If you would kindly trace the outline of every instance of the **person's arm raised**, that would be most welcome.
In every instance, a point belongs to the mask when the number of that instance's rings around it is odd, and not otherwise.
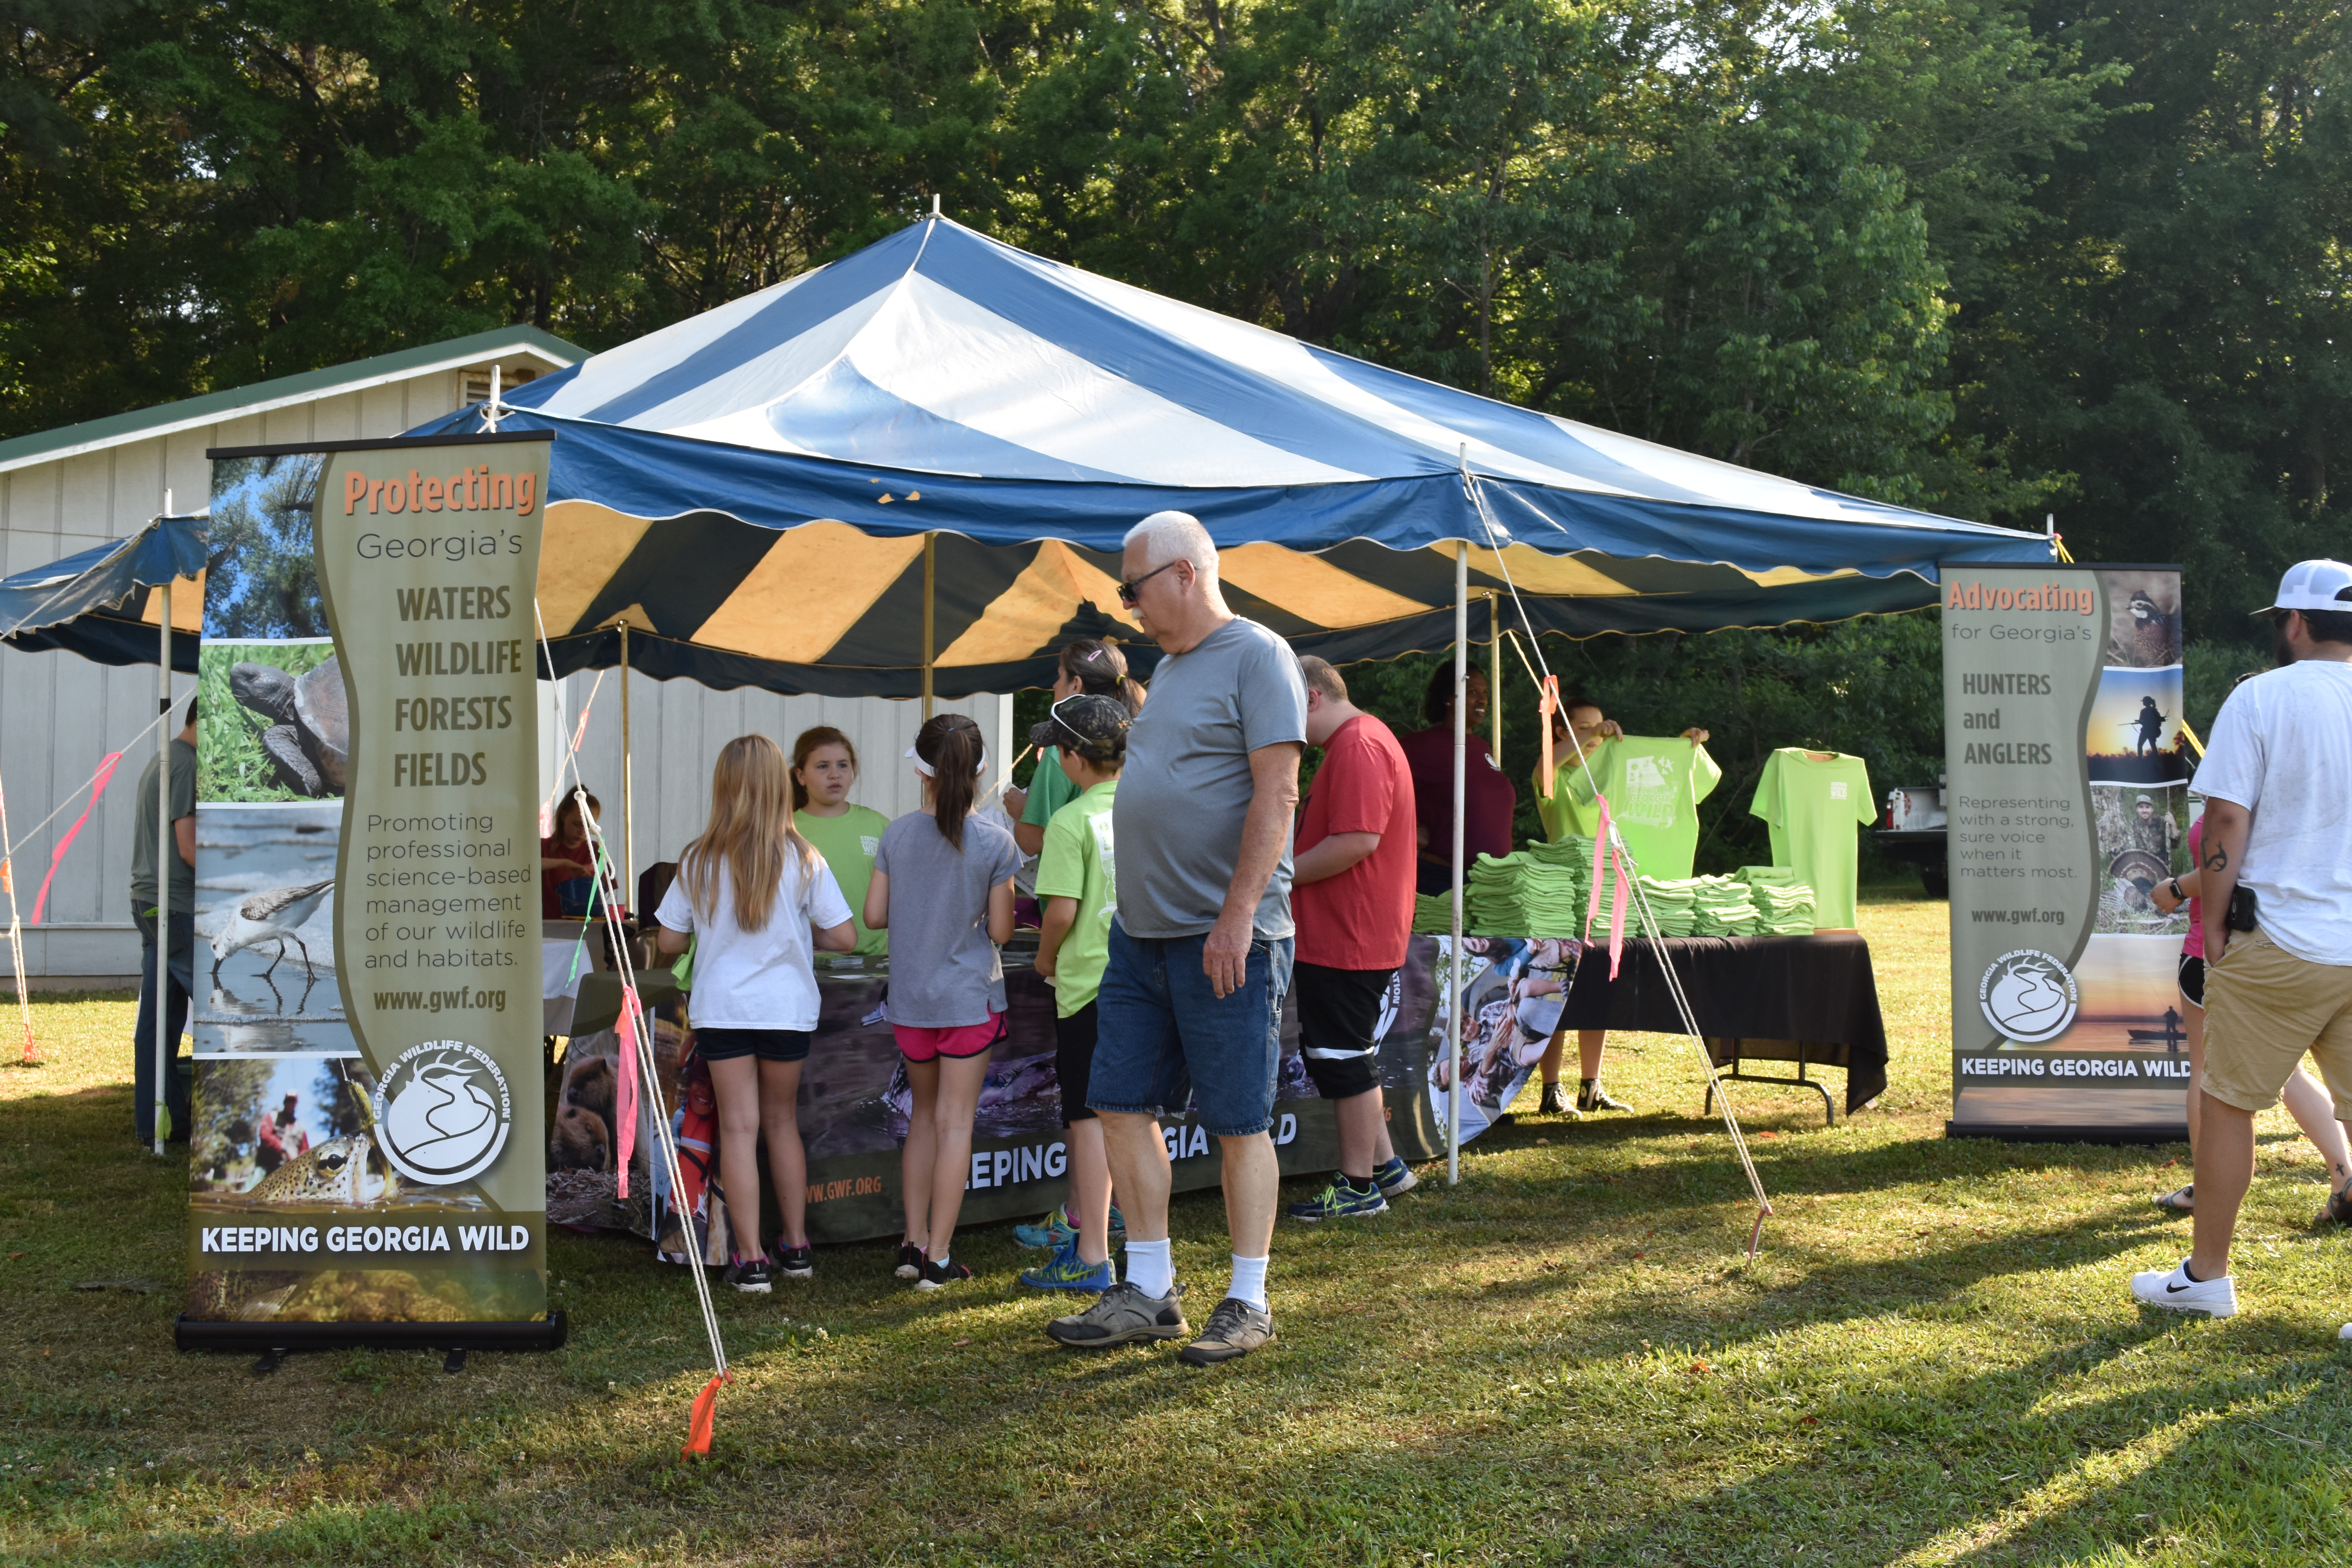
[[[1254,792],[1244,824],[1236,867],[1220,916],[1203,945],[1203,969],[1218,999],[1231,994],[1244,984],[1257,906],[1287,844],[1298,797],[1297,773],[1303,749],[1298,742],[1283,742],[1258,748],[1249,753]]]

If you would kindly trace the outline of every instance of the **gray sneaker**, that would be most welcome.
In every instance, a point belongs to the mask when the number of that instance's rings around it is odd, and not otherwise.
[[[1276,1337],[1270,1312],[1229,1296],[1215,1307],[1202,1335],[1179,1353],[1178,1360],[1192,1365],[1210,1365],[1239,1358],[1274,1341]]]
[[[1113,1285],[1083,1312],[1052,1320],[1045,1331],[1056,1342],[1075,1348],[1110,1348],[1133,1342],[1162,1341],[1182,1336],[1190,1331],[1181,1306],[1182,1284],[1173,1284],[1166,1297],[1152,1298],[1124,1279]]]

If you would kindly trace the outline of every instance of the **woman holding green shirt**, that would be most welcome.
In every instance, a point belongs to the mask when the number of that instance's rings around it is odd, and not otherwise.
[[[791,774],[794,828],[820,851],[856,918],[855,955],[887,955],[889,933],[867,928],[862,915],[866,891],[872,876],[877,847],[889,819],[877,810],[850,804],[848,795],[859,771],[850,738],[835,728],[823,725],[802,732],[793,746]]]
[[[1114,697],[1125,702],[1130,717],[1140,711],[1145,689],[1129,678],[1127,661],[1117,647],[1095,638],[1079,638],[1066,645],[1060,652],[1058,674],[1051,691],[1055,703],[1081,693]],[[1005,813],[1013,819],[1015,840],[1024,856],[1035,857],[1041,852],[1046,827],[1057,811],[1082,793],[1063,770],[1058,747],[1042,752],[1028,789],[1006,789],[1003,797]]]

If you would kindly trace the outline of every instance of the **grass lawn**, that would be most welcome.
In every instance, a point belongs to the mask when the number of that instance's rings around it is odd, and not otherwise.
[[[719,1303],[738,1367],[709,1463],[676,1458],[703,1354],[688,1283],[634,1241],[558,1237],[550,1253],[573,1342],[552,1356],[477,1356],[455,1377],[431,1354],[310,1354],[257,1379],[245,1358],[181,1356],[169,1348],[182,1272],[180,1175],[130,1144],[126,1000],[46,999],[35,1010],[47,1064],[0,1072],[0,1562],[215,1563],[2340,1563],[2352,1559],[2352,1376],[2335,1331],[2352,1311],[2352,1237],[2313,1229],[2320,1167],[2281,1115],[2268,1118],[2236,1268],[2247,1310],[2225,1324],[2142,1317],[2124,1289],[2127,1271],[2177,1260],[2187,1231],[2147,1201],[2184,1177],[2185,1151],[1947,1142],[1946,906],[1888,896],[1864,908],[1894,1045],[1892,1087],[1879,1109],[1826,1131],[1812,1095],[1746,1087],[1738,1099],[1779,1212],[1748,1268],[1747,1193],[1681,1041],[1645,1037],[1608,1078],[1641,1113],[1578,1124],[1529,1115],[1474,1145],[1451,1192],[1439,1166],[1385,1219],[1277,1234],[1272,1280],[1280,1345],[1225,1369],[1186,1370],[1163,1348],[1085,1357],[1054,1348],[1038,1331],[1065,1304],[1018,1292],[1009,1229],[975,1232],[955,1249],[982,1277],[966,1288],[920,1297],[891,1279],[886,1245],[823,1251],[814,1284]],[[1177,1250],[1202,1321],[1225,1278],[1221,1211],[1213,1194],[1178,1200]],[[146,1275],[155,1294],[74,1290],[76,1281]]]

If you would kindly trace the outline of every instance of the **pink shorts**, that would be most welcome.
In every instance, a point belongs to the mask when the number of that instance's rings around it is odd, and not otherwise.
[[[987,1022],[976,1025],[944,1027],[924,1027],[893,1024],[893,1031],[898,1047],[908,1061],[927,1062],[943,1058],[959,1059],[985,1055],[1004,1033],[1005,1014],[992,1014]]]

